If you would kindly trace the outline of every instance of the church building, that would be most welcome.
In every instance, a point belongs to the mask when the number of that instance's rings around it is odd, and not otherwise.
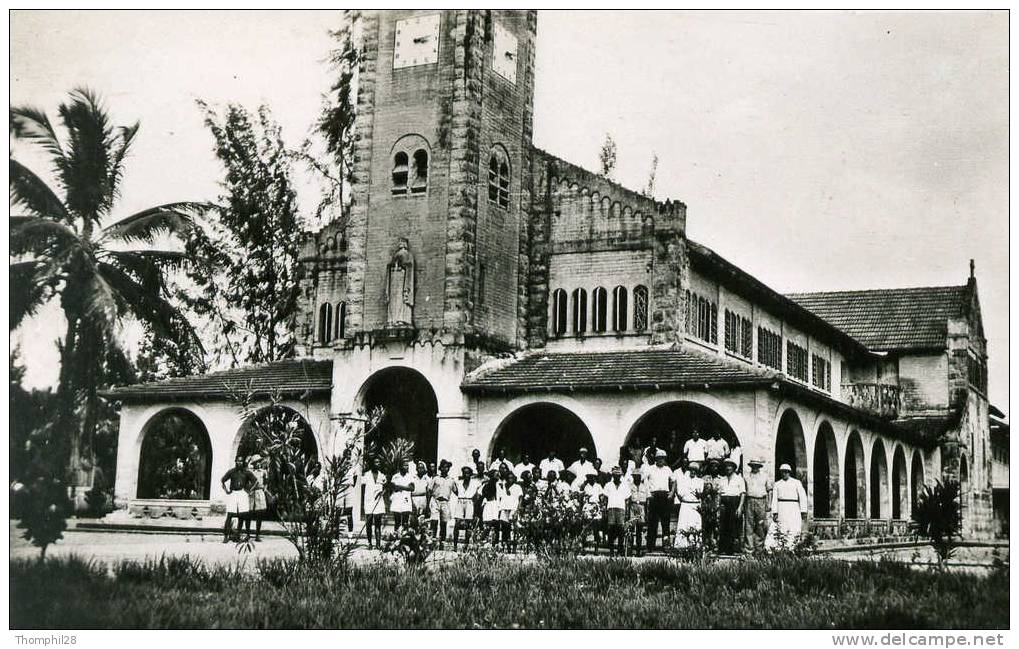
[[[104,396],[122,402],[115,502],[131,516],[194,518],[223,510],[219,478],[232,465],[246,428],[245,413],[229,396],[240,387],[296,411],[307,424],[312,452],[330,455],[363,429],[367,412],[383,407],[385,417],[364,441],[372,448],[401,437],[412,442],[417,459],[452,461],[455,474],[477,448],[487,458],[504,448],[512,459],[525,451],[535,463],[553,448],[568,465],[584,445],[611,467],[623,447],[664,446],[672,463],[695,428],[741,446],[744,459],[763,458],[768,472],[787,461],[808,491],[813,532],[821,537],[904,534],[918,491],[943,475],[962,481],[965,533],[982,537],[995,532],[994,510],[1007,517],[1007,424],[988,400],[986,345],[974,272],[956,286],[781,294],[686,235],[687,206],[679,200],[657,201],[537,148],[532,144],[537,17],[533,11],[409,10],[366,14],[359,74],[353,198],[348,217],[309,235],[302,256],[297,359],[110,390]],[[147,478],[159,435],[189,435],[203,463],[193,490],[168,494]],[[1002,454],[992,448],[992,419],[1005,453],[1004,486],[993,464]]]

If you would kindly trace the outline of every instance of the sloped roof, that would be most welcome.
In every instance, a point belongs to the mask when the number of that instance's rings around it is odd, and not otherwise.
[[[964,315],[970,299],[967,285],[953,286],[822,292],[788,294],[789,298],[851,336],[873,351],[911,350],[944,348],[947,343],[947,319]]]
[[[103,397],[114,400],[127,401],[173,400],[185,398],[226,398],[250,393],[260,395],[275,394],[299,396],[330,393],[332,384],[332,360],[292,359],[236,369],[126,386],[115,387],[100,393]]]
[[[745,386],[768,384],[774,380],[770,373],[724,361],[699,353],[674,348],[638,349],[598,352],[563,352],[535,353],[466,377],[462,386],[465,392],[593,390],[621,386],[631,389],[664,387]]]

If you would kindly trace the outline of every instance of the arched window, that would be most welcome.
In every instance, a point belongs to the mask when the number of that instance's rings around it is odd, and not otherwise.
[[[407,194],[409,168],[409,159],[407,153],[400,151],[395,154],[392,175],[392,194]]]
[[[322,305],[319,310],[318,336],[320,344],[328,344],[332,338],[332,315],[333,308],[331,304],[327,303]]]
[[[428,152],[423,149],[419,149],[414,152],[413,158],[414,162],[414,174],[410,189],[411,193],[418,194],[426,192],[427,188],[428,174]]]
[[[620,285],[614,288],[613,295],[613,331],[622,332],[627,330],[628,320],[628,293],[625,287]]]
[[[633,293],[634,310],[633,319],[633,326],[635,331],[642,332],[646,330],[648,326],[648,290],[646,286],[639,285],[634,288]]]
[[[574,333],[583,333],[586,331],[587,317],[587,291],[582,288],[578,288],[573,291],[572,297],[573,303],[573,329]]]
[[[593,307],[592,328],[595,333],[602,333],[606,331],[607,325],[607,290],[602,287],[597,287],[593,292]]]
[[[334,339],[341,339],[345,338],[345,334],[346,302],[340,302],[336,304],[335,317]]]
[[[565,290],[561,289],[556,289],[552,295],[552,327],[554,336],[559,337],[565,334],[567,330],[567,295]]]
[[[509,163],[505,152],[501,147],[497,147],[492,150],[489,161],[489,171],[488,192],[489,202],[505,209],[509,203]]]

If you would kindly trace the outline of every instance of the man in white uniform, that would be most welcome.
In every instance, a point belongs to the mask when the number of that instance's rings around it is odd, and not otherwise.
[[[720,500],[719,525],[719,552],[725,554],[736,554],[740,549],[743,533],[742,517],[746,492],[746,486],[743,478],[735,473],[736,463],[730,458],[724,461],[725,473],[718,481],[718,485]]]
[[[780,479],[775,481],[772,499],[772,513],[773,523],[764,546],[773,548],[782,545],[790,545],[796,542],[799,536],[803,531],[803,524],[806,519],[808,510],[807,497],[802,482],[792,477],[792,467],[784,462],[779,468]]]
[[[530,461],[529,454],[523,451],[520,458],[520,462],[516,466],[514,472],[519,480],[522,480],[523,473],[529,473],[533,472],[535,465]]]
[[[557,477],[564,468],[565,468],[562,460],[556,457],[556,451],[553,449],[548,451],[548,456],[540,462],[539,467],[542,476],[547,476],[550,471],[554,471]]]
[[[611,470],[611,480],[603,488],[603,494],[605,499],[606,513],[607,541],[611,557],[615,555],[618,547],[618,552],[621,557],[624,553],[624,544],[625,534],[624,527],[626,519],[625,515],[631,492],[629,483],[623,480],[623,471],[617,466]]]
[[[416,478],[409,471],[409,462],[403,461],[398,473],[394,474],[390,480],[392,487],[390,499],[390,510],[394,515],[394,532],[398,532],[408,521],[412,508],[412,494],[415,488]]]
[[[363,509],[366,519],[366,530],[369,550],[372,546],[373,530],[375,535],[377,549],[381,547],[382,534],[381,530],[383,521],[386,511],[383,496],[383,490],[387,480],[386,476],[381,471],[378,457],[371,459],[371,468],[362,476],[361,481],[363,488]]]
[[[475,516],[475,500],[480,486],[479,482],[472,478],[472,469],[465,465],[462,469],[462,475],[460,479],[456,480],[453,486],[453,492],[457,498],[458,504],[453,535],[453,549],[456,550],[459,539],[459,533],[462,528],[465,532],[465,546],[470,543],[472,526]]]
[[[588,449],[583,447],[579,449],[579,459],[572,463],[568,469],[577,481],[583,482],[587,475],[592,474],[597,474],[597,470],[588,458]]]
[[[703,463],[706,459],[706,441],[700,437],[700,431],[695,428],[692,432],[692,438],[686,441],[683,448],[684,456],[687,462],[694,462]]]
[[[717,429],[712,433],[712,437],[705,442],[705,451],[708,461],[713,460],[720,463],[729,455],[729,448],[727,442],[723,439],[721,439],[719,431]]]
[[[514,463],[507,458],[505,448],[500,448],[495,458],[494,458],[489,466],[496,469],[498,472],[502,466],[506,466],[507,470],[512,473],[516,473]]]
[[[650,495],[648,506],[648,517],[649,521],[648,536],[648,551],[654,550],[659,525],[662,530],[663,544],[670,533],[670,521],[671,517],[670,494],[672,490],[672,471],[665,463],[668,454],[662,449],[655,452],[655,465],[647,468],[644,473]]]

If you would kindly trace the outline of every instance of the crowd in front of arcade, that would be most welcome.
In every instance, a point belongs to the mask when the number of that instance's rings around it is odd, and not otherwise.
[[[757,457],[744,461],[741,446],[729,444],[716,432],[704,439],[696,429],[675,458],[653,440],[646,448],[621,448],[617,464],[609,467],[582,447],[577,460],[566,466],[553,449],[535,464],[526,452],[512,460],[502,448],[487,465],[476,448],[470,462],[460,467],[459,475],[452,475],[453,464],[444,458],[437,464],[403,462],[397,472],[386,476],[377,457],[367,459],[367,470],[358,475],[354,472],[343,505],[349,531],[353,529],[353,502],[361,496],[368,548],[381,546],[386,515],[392,515],[394,533],[409,525],[412,516],[426,517],[441,548],[451,531],[453,550],[479,536],[510,549],[515,548],[518,513],[529,503],[543,497],[579,495],[594,514],[593,543],[607,545],[610,554],[623,553],[625,548],[637,555],[660,548],[684,548],[706,533],[702,512],[705,498],[715,498],[717,515],[711,522],[719,553],[737,554],[794,542],[803,532],[808,509],[806,491],[788,463],[778,466],[778,480],[771,480],[762,469],[765,463]],[[230,484],[243,465],[243,458],[238,458],[238,466],[222,478],[231,506],[239,513],[264,504],[263,485]],[[224,539],[229,535],[229,519]]]

